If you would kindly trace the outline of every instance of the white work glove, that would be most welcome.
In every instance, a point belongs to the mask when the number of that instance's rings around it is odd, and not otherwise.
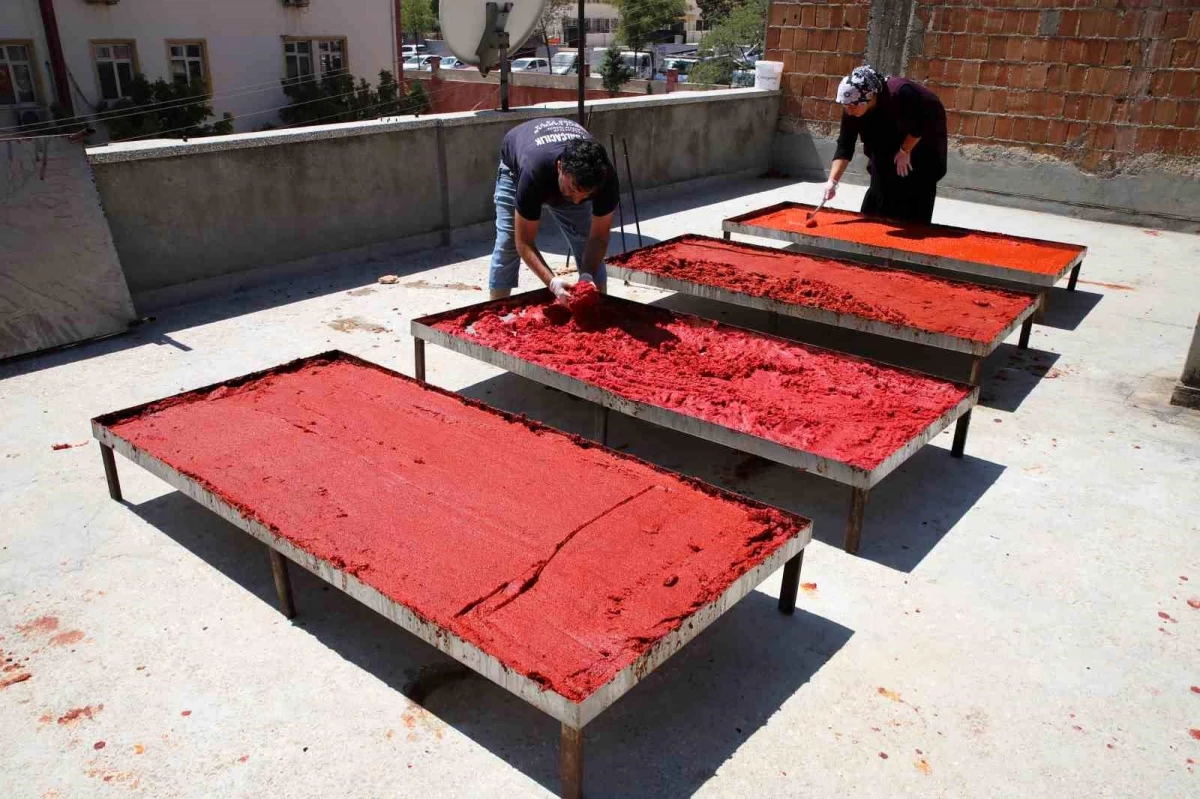
[[[570,296],[571,285],[564,277],[556,276],[548,283],[548,288],[555,297],[557,302],[566,305]]]
[[[827,202],[833,199],[836,195],[839,181],[832,178],[826,182],[823,192],[823,201]]]
[[[911,163],[911,153],[907,152],[902,147],[897,153],[894,159],[897,174],[902,177],[906,177],[913,169]]]

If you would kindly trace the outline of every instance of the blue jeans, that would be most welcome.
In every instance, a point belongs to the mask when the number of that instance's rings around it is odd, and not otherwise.
[[[516,247],[514,230],[516,182],[513,173],[502,162],[498,168],[494,198],[496,214],[496,240],[489,271],[489,289],[512,289],[517,288],[521,259]],[[592,206],[590,200],[577,205],[543,206],[543,213],[548,211],[566,241],[578,267],[582,264],[585,246],[589,237],[592,218]],[[602,285],[606,279],[605,265],[602,260],[592,277]]]

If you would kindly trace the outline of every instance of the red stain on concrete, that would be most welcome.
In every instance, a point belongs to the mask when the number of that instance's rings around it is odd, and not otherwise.
[[[77,630],[72,630],[56,635],[51,638],[51,644],[55,646],[69,646],[77,643],[84,639],[85,634],[81,631]]]
[[[1,679],[0,680],[0,690],[5,689],[13,685],[29,680],[32,676],[32,674],[28,672],[23,672]]]
[[[1197,740],[1200,740],[1200,729],[1189,729],[1189,733],[1191,737]]]
[[[991,342],[1036,301],[1031,295],[911,272],[852,263],[694,235],[688,235],[613,258],[610,263],[665,278],[713,287],[737,293],[874,321],[981,342]]]
[[[1178,623],[1178,621],[1165,612],[1159,610],[1158,614],[1159,618],[1174,623]]]
[[[1200,609],[1200,598],[1193,597],[1188,599],[1187,603],[1191,608],[1196,609]]]
[[[889,756],[884,752],[881,751],[878,753],[880,758],[885,760],[889,758]]]
[[[900,694],[889,690],[881,686],[877,688],[877,694],[893,701],[897,702],[901,702],[903,701]]]
[[[106,744],[105,740],[98,740],[93,745],[93,749],[98,750],[105,748]]]
[[[806,225],[807,212],[814,209],[810,206],[794,204],[787,208],[742,219],[743,224],[796,232],[923,255],[938,256],[1039,274],[1058,274],[1085,249],[1081,246],[942,226],[901,223],[865,217],[857,213],[826,208],[817,218],[819,224],[813,229]]]
[[[812,595],[817,594],[818,584],[814,582],[806,582],[801,584],[801,589],[806,593]]]
[[[49,634],[58,628],[60,623],[58,617],[46,615],[38,618],[24,625],[18,625],[17,629],[24,635],[28,636],[36,634]]]
[[[1200,694],[1200,686],[1191,686],[1190,689],[1192,693],[1196,694]]]
[[[89,705],[79,708],[75,708],[71,709],[57,719],[57,723],[61,725],[67,725],[82,719],[93,719],[96,714],[103,710],[104,706],[102,703],[94,707]]]
[[[111,431],[156,457],[205,481],[206,488],[283,538],[495,656],[509,668],[573,701],[582,701],[807,527],[807,521],[484,407],[350,358],[328,356],[301,362],[229,385],[168,399],[108,424]],[[571,484],[589,486],[566,502],[548,492],[518,491],[548,473]],[[343,457],[352,450],[376,465],[370,473],[404,475],[386,487],[364,475],[360,461]],[[581,593],[622,599],[622,613],[610,615],[611,601],[578,602]],[[289,453],[285,458],[228,458],[231,451]],[[658,529],[652,549],[644,545],[646,529]],[[512,490],[522,494],[520,501],[496,502]],[[675,587],[662,586],[665,576],[679,575]],[[416,474],[415,453],[427,461]],[[313,419],[335,419],[338,423],[313,425]]]
[[[180,715],[184,717],[188,717],[192,714],[192,710],[183,710]]]
[[[249,755],[244,755],[237,759],[240,763],[244,763],[248,762],[249,758]]]

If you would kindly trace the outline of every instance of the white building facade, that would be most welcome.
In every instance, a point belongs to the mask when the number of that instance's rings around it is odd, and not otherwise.
[[[605,47],[613,43],[618,25],[619,13],[615,6],[600,0],[585,0],[585,24],[588,48]],[[682,43],[698,43],[703,36],[704,31],[700,10],[695,0],[685,0],[685,14],[682,20],[683,26]],[[577,16],[576,4],[572,3],[562,18],[558,21],[557,29],[550,34],[564,37],[566,27],[574,27]]]
[[[284,78],[305,78],[342,70],[376,84],[380,70],[395,71],[394,0],[94,0],[52,0],[75,115],[94,114],[98,106],[125,98],[134,73],[150,79],[204,79],[212,95],[213,121],[230,112],[237,131],[250,131],[278,123],[278,109],[288,103],[280,85]],[[56,101],[54,72],[39,0],[0,0],[0,130],[11,135],[15,125],[47,117],[47,108]]]

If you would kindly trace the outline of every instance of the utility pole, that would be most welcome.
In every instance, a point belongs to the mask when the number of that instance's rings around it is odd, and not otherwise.
[[[586,70],[585,58],[586,54],[585,5],[585,0],[578,0],[578,17],[577,21],[578,39],[578,54],[577,61],[578,83],[578,122],[581,126],[585,124]]]

